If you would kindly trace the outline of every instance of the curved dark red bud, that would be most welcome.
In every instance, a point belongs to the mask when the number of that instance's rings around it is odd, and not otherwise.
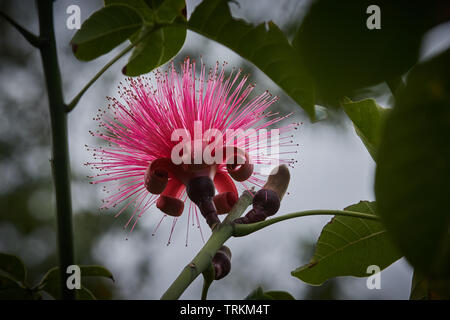
[[[215,193],[215,189],[213,181],[207,176],[201,176],[191,179],[187,184],[186,189],[188,197],[198,206],[203,216],[210,227],[213,228],[216,224],[221,223],[217,216],[217,211],[213,201],[213,198]]]
[[[230,271],[231,269],[231,252],[229,248],[225,246],[222,246],[215,255],[212,260],[212,262],[215,272],[215,280],[219,280],[226,276]]]
[[[238,198],[235,193],[231,192],[224,192],[214,196],[213,200],[216,208],[217,210],[217,214],[224,214],[230,212],[234,205],[238,200]]]
[[[148,191],[153,194],[159,194],[163,192],[167,185],[168,181],[168,174],[167,172],[163,170],[159,170],[151,171],[149,166],[146,172],[144,178],[145,186]]]
[[[151,163],[148,167],[145,173],[144,180],[145,186],[148,191],[153,194],[161,194],[165,189],[168,183],[170,166],[169,159],[164,158],[160,158],[153,161]]]
[[[254,166],[253,164],[247,162],[241,165],[227,165],[227,169],[231,177],[235,180],[239,182],[245,181],[253,174]]]
[[[184,209],[184,202],[181,200],[177,198],[171,197],[172,196],[161,195],[158,199],[156,203],[157,208],[158,208],[163,212],[168,215],[172,216],[177,217],[181,215]]]
[[[249,157],[248,153],[237,147],[231,147],[227,146],[224,151],[225,155],[225,161],[227,170],[231,177],[235,180],[241,182],[246,180],[253,174],[254,166],[250,161],[250,157]],[[232,155],[229,155],[231,149]]]

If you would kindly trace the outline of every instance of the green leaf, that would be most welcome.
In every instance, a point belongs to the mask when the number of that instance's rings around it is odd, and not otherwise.
[[[245,300],[272,300],[272,298],[264,293],[262,287],[258,287],[258,288],[251,292],[248,296],[243,299]]]
[[[59,267],[54,267],[47,272],[42,279],[37,289],[45,291],[55,299],[59,299],[60,295],[60,284]],[[79,266],[81,271],[81,277],[101,277],[108,278],[114,281],[112,273],[104,267],[92,265],[93,266]],[[80,297],[80,299],[85,299],[89,300],[93,298],[88,298],[91,296],[95,299],[92,293],[86,288],[82,284],[81,289],[77,289],[77,297]]]
[[[128,6],[120,5],[112,5],[103,8],[93,13],[83,24],[71,40],[72,47],[75,55],[78,59],[87,61],[92,60],[110,51],[123,42],[143,26],[142,18],[135,10]]]
[[[130,57],[123,71],[123,73],[129,76],[135,76],[147,73],[170,60],[174,56],[176,55],[183,45],[186,37],[186,31],[187,30],[175,27],[165,27],[149,34],[144,40],[137,44]],[[144,27],[141,32],[141,34],[145,34],[148,30],[149,27]]]
[[[298,268],[292,272],[292,275],[307,283],[314,285],[319,285],[331,278],[339,276],[348,276],[365,277],[371,275],[367,272],[367,268],[372,265],[376,265],[382,270],[400,258],[401,256],[389,238],[381,223],[376,221],[344,216],[335,216],[331,220],[323,229],[316,246],[315,252],[310,262],[306,265]],[[376,206],[375,202],[362,201],[357,204],[349,206],[344,210],[372,214],[376,214]]]
[[[295,300],[295,299],[290,293],[282,291],[270,291],[264,292],[262,287],[258,287],[258,288],[251,292],[245,299],[246,300]]]
[[[26,274],[26,269],[21,259],[16,256],[9,254],[4,253],[0,253],[0,271],[2,271],[6,273],[12,277],[14,279],[23,283],[25,282]]]
[[[165,27],[149,33],[154,26],[151,24],[145,26],[137,33],[130,37],[131,42],[135,43],[138,38],[145,36],[145,39],[138,43],[132,53],[126,65],[123,69],[123,73],[129,76],[137,76],[149,72],[167,62],[180,51],[186,39],[186,29],[178,27]],[[143,4],[146,7],[144,11],[151,11],[153,19],[159,23],[171,23],[176,19],[180,20],[184,23],[185,19],[182,9],[186,7],[184,0],[167,0],[161,3],[148,5],[142,1],[137,1],[138,5],[134,8],[140,11]],[[113,0],[114,3],[125,1],[126,0]]]
[[[156,14],[158,22],[164,22],[169,23],[174,21],[178,17],[182,17],[186,18],[186,12],[185,14],[186,6],[185,0],[166,0],[157,8],[157,12]]]
[[[411,300],[450,300],[450,279],[431,279],[419,274],[416,270],[413,275],[410,297]]]
[[[118,5],[121,6],[126,6],[133,10],[138,14],[140,15],[142,20],[147,23],[150,24],[154,22],[156,17],[154,12],[150,6],[143,0],[104,0],[105,7]]]
[[[376,152],[380,142],[382,126],[385,119],[390,109],[386,109],[379,106],[374,99],[365,99],[360,101],[354,102],[347,98],[342,104],[344,110],[353,123],[356,132],[361,139],[374,160],[376,159]]]
[[[299,29],[292,44],[298,48],[305,64],[314,79],[320,104],[338,105],[340,98],[344,96],[350,96],[358,89],[392,79],[405,73],[417,62],[422,36],[434,23],[433,19],[437,19],[436,15],[438,2],[427,4],[419,1],[399,0],[379,0],[375,2],[371,0],[348,0],[344,1],[326,0],[318,0],[312,4]],[[366,23],[371,14],[367,14],[368,7],[375,4],[380,8],[381,24],[381,29],[368,29]]]
[[[255,27],[242,20],[233,19],[231,15],[227,0],[205,0],[195,9],[188,23],[189,29],[218,42],[228,47],[244,58],[250,61],[268,76],[308,113],[311,119],[315,120],[314,107],[314,92],[312,83],[296,51],[290,44],[281,30],[272,22],[261,24]]]
[[[81,272],[81,276],[84,277],[88,276],[89,277],[102,277],[110,279],[114,282],[114,278],[112,274],[109,270],[102,266],[94,265],[87,265],[85,266],[80,266]]]
[[[21,285],[12,278],[5,275],[0,275],[0,300],[28,300],[40,298],[40,294],[33,294],[33,291],[27,288],[22,287]]]
[[[270,297],[274,300],[295,300],[295,299],[290,293],[283,291],[268,291],[264,293]]]
[[[39,285],[37,286],[38,290],[42,290],[45,291],[55,299],[59,299],[60,295],[60,288],[59,273],[59,269],[58,267],[54,267],[47,272],[42,279]]]
[[[406,87],[401,91],[392,111],[386,120],[378,153],[378,162],[375,180],[375,191],[379,212],[384,224],[413,268],[427,277],[450,277],[450,203],[448,199],[450,192],[450,94],[450,49],[437,57],[417,67],[410,72]]]
[[[76,291],[76,299],[79,300],[96,300],[95,296],[93,294],[90,290],[83,286],[82,285],[80,289]]]

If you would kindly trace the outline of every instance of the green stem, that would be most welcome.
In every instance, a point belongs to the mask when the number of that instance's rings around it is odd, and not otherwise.
[[[190,263],[184,268],[180,274],[160,299],[165,300],[171,300],[178,299],[186,289],[196,278],[199,275],[207,269],[211,264],[212,259],[221,246],[233,235],[233,225],[232,221],[241,216],[247,208],[252,203],[252,195],[246,191],[243,194],[232,210],[221,224],[217,225],[213,230],[212,235],[203,247]]]
[[[134,42],[129,45],[125,48],[101,69],[94,76],[81,90],[71,101],[66,108],[66,112],[72,111],[78,103],[81,98],[88,89],[94,84],[97,79],[113,65],[117,61],[131,50],[139,43],[143,40],[150,34],[165,26],[169,26],[171,24],[156,24],[146,32],[139,38]]]
[[[15,29],[19,31],[28,42],[35,47],[39,48],[42,43],[41,38],[29,31],[24,28],[11,18],[9,16],[2,12],[0,12],[0,16],[1,16],[11,24]]]
[[[215,271],[213,266],[211,262],[203,273],[204,282],[201,295],[201,300],[206,300],[207,298],[208,291],[211,285],[214,280],[215,276]]]
[[[48,95],[49,106],[51,122],[52,140],[52,157],[51,161],[56,199],[57,223],[58,248],[59,254],[61,297],[64,299],[75,299],[75,291],[68,289],[66,285],[67,277],[66,271],[68,266],[74,264],[74,253],[72,223],[72,213],[70,179],[70,172],[67,131],[67,116],[64,109],[65,105],[63,99],[61,78],[56,48],[53,19],[53,0],[37,0],[37,5],[39,18],[40,36],[43,42],[40,46],[40,50]]]
[[[67,106],[66,108],[66,112],[69,112],[73,110],[79,101],[80,99],[93,83],[118,60],[132,49],[133,49],[136,44],[137,43],[132,43],[123,50],[116,56],[110,61],[100,70],[97,73],[82,89],[72,100]]]
[[[201,300],[207,300],[207,296],[210,285],[211,287],[212,282],[210,282],[204,281],[204,284],[202,289]]]
[[[288,214],[267,220],[255,223],[247,224],[234,224],[234,229],[233,236],[238,237],[245,236],[275,223],[282,221],[299,217],[318,215],[333,215],[348,216],[358,218],[373,220],[379,220],[378,216],[371,214],[367,214],[358,212],[338,210],[308,210],[310,211],[305,211]]]

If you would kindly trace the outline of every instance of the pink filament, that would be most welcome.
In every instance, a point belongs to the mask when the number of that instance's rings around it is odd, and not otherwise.
[[[280,152],[267,155],[261,154],[261,147],[253,136],[245,135],[235,137],[226,135],[227,130],[256,130],[267,129],[288,116],[281,117],[276,113],[272,113],[267,109],[278,99],[266,91],[250,98],[255,86],[248,83],[248,76],[241,76],[242,71],[233,69],[229,76],[225,76],[225,67],[218,64],[207,72],[206,67],[202,62],[199,78],[195,76],[196,63],[188,58],[181,65],[181,74],[178,73],[172,62],[166,72],[155,71],[156,87],[153,86],[147,77],[127,78],[125,84],[121,83],[118,87],[119,98],[108,98],[109,104],[105,110],[100,110],[94,120],[98,121],[99,130],[90,133],[106,142],[105,147],[88,148],[93,154],[95,161],[85,164],[99,171],[91,183],[118,183],[114,193],[105,199],[102,208],[111,208],[119,205],[123,206],[116,216],[118,216],[132,204],[135,208],[125,227],[131,226],[131,233],[139,219],[146,210],[153,206],[157,198],[146,191],[144,184],[144,175],[149,163],[158,158],[170,158],[172,149],[178,142],[171,139],[172,132],[176,129],[184,129],[194,137],[194,122],[201,121],[203,133],[209,129],[219,130],[227,139],[224,145],[235,139],[250,156],[253,163],[262,165],[270,163],[274,156],[285,155],[292,152]],[[298,127],[298,123],[281,126],[280,133],[279,148],[293,146],[291,136],[286,136],[292,129]],[[265,183],[261,176],[256,170],[246,182],[239,183],[242,189],[250,190],[250,184],[260,187]],[[201,235],[204,242],[196,206],[194,212]],[[227,174],[225,165],[218,165],[218,171],[222,174]],[[294,164],[293,159],[280,159],[280,163]],[[188,221],[194,222],[189,204]],[[169,243],[177,220],[172,225]],[[165,214],[154,231],[155,233],[164,219]],[[271,131],[267,130],[267,138],[271,139]],[[187,229],[186,244],[189,237]]]

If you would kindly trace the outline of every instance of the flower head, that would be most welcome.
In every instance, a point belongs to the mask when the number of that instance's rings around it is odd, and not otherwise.
[[[196,77],[196,63],[187,58],[181,66],[181,73],[176,72],[173,62],[165,73],[155,72],[156,86],[147,77],[129,78],[119,86],[119,98],[108,98],[109,104],[106,110],[101,110],[95,120],[99,122],[100,130],[90,133],[108,142],[105,147],[92,148],[96,161],[87,164],[100,171],[91,183],[117,182],[115,189],[104,201],[102,208],[122,206],[117,216],[132,205],[132,214],[126,226],[131,225],[131,231],[145,211],[154,205],[166,215],[175,217],[173,227],[184,210],[186,199],[190,200],[188,221],[193,207],[198,221],[197,207],[211,228],[219,221],[217,214],[228,213],[238,198],[238,190],[235,183],[248,190],[251,184],[262,186],[262,167],[282,163],[292,164],[293,159],[280,159],[279,146],[288,146],[291,142],[287,133],[298,124],[290,124],[269,131],[268,127],[284,118],[267,110],[278,99],[267,92],[250,98],[254,85],[248,83],[248,76],[241,76],[241,70],[234,70],[226,77],[225,67],[218,64],[206,74],[206,66],[201,63],[200,74]]]

